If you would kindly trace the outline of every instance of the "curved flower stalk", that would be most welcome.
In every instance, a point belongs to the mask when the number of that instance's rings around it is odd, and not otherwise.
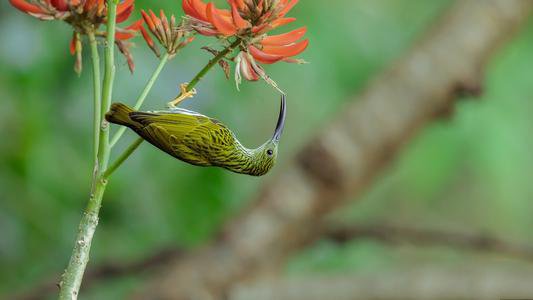
[[[78,74],[81,72],[82,66],[81,56],[82,48],[81,35],[93,34],[99,37],[105,37],[105,31],[97,31],[101,25],[106,23],[107,9],[107,5],[104,0],[9,0],[12,5],[21,11],[41,20],[49,21],[52,20],[63,20],[74,28],[74,33],[70,45],[70,53],[76,57],[75,70]],[[142,20],[124,28],[117,27],[115,35],[115,42],[122,54],[126,57],[130,71],[134,71],[134,66],[133,59],[129,50],[130,46],[129,39],[133,38],[142,25]],[[130,16],[134,8],[134,0],[126,0],[117,5],[117,23],[125,22]]]
[[[277,88],[276,83],[269,78],[260,64],[271,64],[281,61],[293,63],[304,63],[304,60],[292,58],[303,52],[307,47],[309,43],[308,39],[302,39],[306,32],[306,26],[280,35],[268,35],[269,31],[284,25],[294,22],[296,18],[286,18],[287,13],[297,4],[299,0],[227,0],[231,9],[219,9],[211,2],[206,4],[201,0],[182,0],[182,4],[189,26],[200,34],[207,36],[214,36],[224,40],[234,36],[241,41],[238,55],[232,60],[236,63],[235,72],[235,79],[238,88],[242,77],[250,81],[255,81],[261,78]]]
[[[169,20],[162,9],[160,12],[160,17],[157,17],[152,10],[147,11],[141,10],[142,17],[148,29],[157,40],[162,47],[164,48],[171,58],[176,55],[178,51],[194,40],[194,36],[191,35],[190,31],[184,28],[183,24],[177,25],[175,16],[171,15]],[[157,57],[160,57],[160,53],[152,38],[143,25],[140,29],[142,35],[151,50],[155,53]]]

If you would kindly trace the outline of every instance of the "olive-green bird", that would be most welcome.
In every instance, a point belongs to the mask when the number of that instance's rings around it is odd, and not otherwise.
[[[276,160],[278,146],[285,122],[286,112],[286,103],[285,96],[281,96],[281,106],[276,128],[272,138],[256,149],[248,149],[241,144],[230,129],[219,121],[189,110],[178,108],[168,111],[144,112],[136,111],[121,103],[114,103],[106,116],[106,120],[113,123],[129,127],[145,140],[174,157],[191,164],[201,166],[215,166],[224,168],[237,173],[259,176],[266,174],[273,166]]]

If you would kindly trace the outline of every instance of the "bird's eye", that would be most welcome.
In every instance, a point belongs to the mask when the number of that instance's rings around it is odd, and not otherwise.
[[[267,152],[268,155],[271,156],[273,155],[273,150],[272,149],[268,149]]]

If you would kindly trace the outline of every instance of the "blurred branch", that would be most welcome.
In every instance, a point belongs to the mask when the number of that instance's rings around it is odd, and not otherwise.
[[[528,245],[512,243],[496,237],[486,234],[464,233],[430,229],[419,229],[377,224],[375,225],[335,226],[325,230],[323,237],[340,244],[343,244],[364,239],[372,239],[381,242],[394,245],[399,244],[411,244],[417,246],[444,246],[459,249],[483,252],[489,252],[499,255],[533,262],[533,247]]]
[[[411,51],[369,84],[365,90],[345,107],[317,136],[301,149],[292,163],[287,165],[262,191],[249,209],[228,225],[217,241],[169,265],[167,273],[154,279],[153,284],[143,293],[138,294],[140,298],[177,299],[222,299],[239,280],[252,278],[281,267],[289,256],[319,234],[321,217],[342,204],[344,199],[359,195],[392,160],[414,135],[432,121],[452,111],[456,98],[464,92],[476,94],[481,91],[482,71],[495,49],[514,33],[528,17],[533,7],[533,0],[461,0],[456,3]]]
[[[444,246],[457,249],[474,251],[482,253],[488,252],[507,257],[533,262],[533,247],[528,245],[512,243],[491,235],[485,234],[464,233],[430,229],[418,229],[388,225],[336,225],[328,226],[316,240],[324,238],[340,244],[360,241],[364,239],[371,239],[393,245],[409,243],[418,246]],[[183,249],[170,247],[158,251],[154,254],[137,261],[126,263],[104,263],[88,271],[82,286],[86,289],[100,281],[112,279],[124,276],[132,276],[153,271],[168,264],[168,263],[184,257]],[[36,286],[30,291],[15,296],[7,297],[7,299],[34,300],[40,299],[57,291],[57,282],[53,280]]]
[[[458,268],[449,268],[440,266],[435,268],[408,267],[392,271],[361,275],[348,274],[325,277],[306,277],[274,279],[263,279],[241,284],[232,289],[227,298],[233,300],[245,300],[249,299],[260,300],[280,299],[287,300],[308,300],[331,299],[342,300],[365,299],[409,299],[413,300],[448,299],[531,299],[533,294],[533,269],[513,270],[475,265],[469,265]]]
[[[183,250],[179,248],[166,248],[158,251],[154,254],[137,261],[126,263],[107,262],[93,268],[89,268],[85,275],[82,285],[85,290],[102,280],[115,278],[125,276],[137,275],[144,272],[151,271],[165,265],[172,260],[178,258],[183,255]],[[32,300],[44,299],[48,295],[55,294],[58,290],[57,278],[53,278],[34,287],[30,290],[16,295],[6,296],[5,299]]]

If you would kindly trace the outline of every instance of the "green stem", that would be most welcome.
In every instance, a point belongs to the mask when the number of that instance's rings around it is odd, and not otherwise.
[[[144,89],[137,100],[134,106],[134,109],[137,110],[141,107],[151,89],[162,70],[168,61],[170,55],[166,52],[161,58],[160,62],[158,66],[145,86]],[[121,126],[112,138],[110,143],[110,147],[114,147],[124,133],[127,127]]]
[[[93,67],[93,106],[94,112],[93,116],[94,146],[94,158],[95,166],[97,163],[97,159],[99,143],[100,125],[101,121],[100,117],[101,111],[101,89],[100,66],[100,61],[98,49],[97,42],[94,32],[90,30],[87,34],[89,39],[89,42],[91,50],[92,63]]]
[[[237,38],[234,42],[220,52],[213,58],[209,61],[207,65],[201,70],[196,75],[188,84],[187,87],[187,91],[191,91],[202,78],[206,75],[208,71],[227,55],[231,53],[235,48],[241,44],[241,39]]]
[[[220,52],[212,59],[208,63],[203,69],[199,71],[193,79],[188,83],[187,87],[187,91],[192,90],[211,68],[217,64],[223,58],[230,53],[241,43],[241,39],[237,39],[229,46],[224,49]],[[112,165],[113,168],[105,172],[107,176],[106,178],[112,174],[135,150],[144,140],[141,138],[137,138],[119,157]]]
[[[105,68],[102,97],[102,102],[100,108],[100,113],[101,127],[99,133],[97,160],[93,176],[93,184],[88,204],[81,220],[73,251],[68,265],[62,277],[60,288],[59,299],[77,299],[84,272],[89,259],[91,243],[99,220],[99,212],[107,181],[102,175],[103,172],[107,167],[110,149],[109,144],[109,125],[104,119],[104,114],[108,110],[110,105],[115,71],[114,58],[114,54],[116,15],[118,0],[107,0],[107,25],[105,59]]]
[[[142,138],[138,138],[116,159],[117,160],[112,163],[104,173],[101,177],[107,180],[116,169],[134,152],[139,146],[143,141],[143,139]]]

